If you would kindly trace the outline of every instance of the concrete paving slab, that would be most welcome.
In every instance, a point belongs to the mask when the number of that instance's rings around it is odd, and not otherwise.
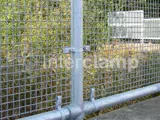
[[[92,120],[160,120],[160,97],[158,97],[142,102],[126,107],[109,113],[99,116],[95,118],[89,119]]]

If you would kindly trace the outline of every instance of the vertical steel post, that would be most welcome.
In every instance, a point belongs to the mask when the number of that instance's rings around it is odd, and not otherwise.
[[[72,79],[71,86],[71,105],[77,106],[81,108],[82,112],[82,114],[76,118],[76,120],[80,120],[83,119],[83,100],[83,49],[83,14],[83,0],[71,0],[71,34],[71,47],[75,49],[75,51],[71,53],[72,57],[72,60],[74,64],[72,67],[72,76],[71,81]]]

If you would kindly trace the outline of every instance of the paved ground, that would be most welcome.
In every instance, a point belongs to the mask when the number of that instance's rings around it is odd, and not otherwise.
[[[140,103],[138,103],[134,105],[129,106],[125,108],[120,109],[106,114],[98,117],[96,118],[90,119],[93,120],[160,120],[160,97],[156,97],[158,98],[154,98]]]

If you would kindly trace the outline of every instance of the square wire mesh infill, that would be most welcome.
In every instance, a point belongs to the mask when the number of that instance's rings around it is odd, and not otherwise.
[[[62,67],[60,67],[60,58],[67,59],[71,57],[63,54],[62,49],[65,46],[70,46],[70,23],[71,25],[70,18],[70,0],[62,0],[58,1],[50,0],[45,1],[39,0],[1,0],[0,3],[0,60],[1,67],[0,70],[0,120],[15,119],[29,115],[55,109],[55,102],[58,95],[62,96],[63,105],[68,105],[70,102],[70,69]]]
[[[160,33],[159,35],[160,31],[160,18],[152,18],[150,19],[144,19],[144,39],[153,39],[160,40]]]
[[[0,119],[4,120],[9,119],[13,120],[20,117],[24,117],[43,112],[55,109],[56,96],[62,96],[62,101],[63,105],[68,105],[70,102],[70,88],[71,70],[69,67],[63,66],[63,60],[67,61],[70,67],[70,55],[62,53],[63,48],[71,46],[71,12],[71,4],[70,0],[16,0],[0,0],[0,65]],[[160,82],[160,52],[160,40],[152,38],[158,38],[157,32],[159,28],[158,22],[154,19],[160,20],[160,1],[156,0],[83,0],[83,16],[79,16],[84,18],[83,29],[83,36],[84,46],[90,46],[91,51],[84,53],[84,59],[90,59],[84,66],[84,100],[88,100],[90,96],[90,89],[95,87],[96,95],[96,99],[127,91]],[[117,26],[123,26],[124,29],[117,29]],[[112,20],[118,18],[123,20],[118,21]],[[148,36],[150,39],[145,39],[144,35]],[[116,34],[113,33],[115,27]],[[115,15],[118,14],[123,13],[123,15]],[[149,35],[146,31],[149,31]]]
[[[140,11],[136,10],[134,11],[125,11],[109,12],[108,19],[108,24],[110,28],[110,29],[109,33],[111,38],[118,38],[135,39],[147,39],[159,40],[160,38],[160,33],[159,35],[160,29],[160,19],[158,18],[147,18],[147,20],[144,16],[144,11],[142,10]]]
[[[110,26],[110,30],[109,33],[111,38],[116,38],[137,39],[143,39],[143,24],[144,16],[144,12],[143,10],[139,11],[137,10],[135,11],[125,11],[109,12],[108,15],[108,25]]]
[[[160,13],[160,2],[155,0],[140,0],[138,1],[132,0],[85,0],[83,8],[84,8],[84,45],[91,45],[91,52],[84,53],[84,59],[91,59],[87,61],[84,70],[84,99],[89,101],[90,97],[90,89],[95,87],[95,94],[96,99],[101,98],[123,92],[146,86],[152,84],[160,82],[159,77],[158,71],[160,70],[160,40],[156,31],[160,30],[159,29],[159,25],[155,25],[159,23]]]

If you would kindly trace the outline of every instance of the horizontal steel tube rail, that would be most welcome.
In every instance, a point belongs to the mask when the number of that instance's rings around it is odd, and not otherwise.
[[[118,104],[124,103],[128,101],[143,97],[149,95],[160,92],[160,83],[159,83],[157,84],[156,84],[145,87],[130,91],[119,94],[104,98],[93,101],[88,101],[84,103],[84,112],[86,115],[97,111],[100,110],[114,106]],[[68,106],[68,107],[63,108],[60,110],[52,111],[36,115],[20,119],[19,120],[53,120],[67,120],[71,118],[73,118],[79,114],[81,114],[81,109],[77,107],[72,106]]]

